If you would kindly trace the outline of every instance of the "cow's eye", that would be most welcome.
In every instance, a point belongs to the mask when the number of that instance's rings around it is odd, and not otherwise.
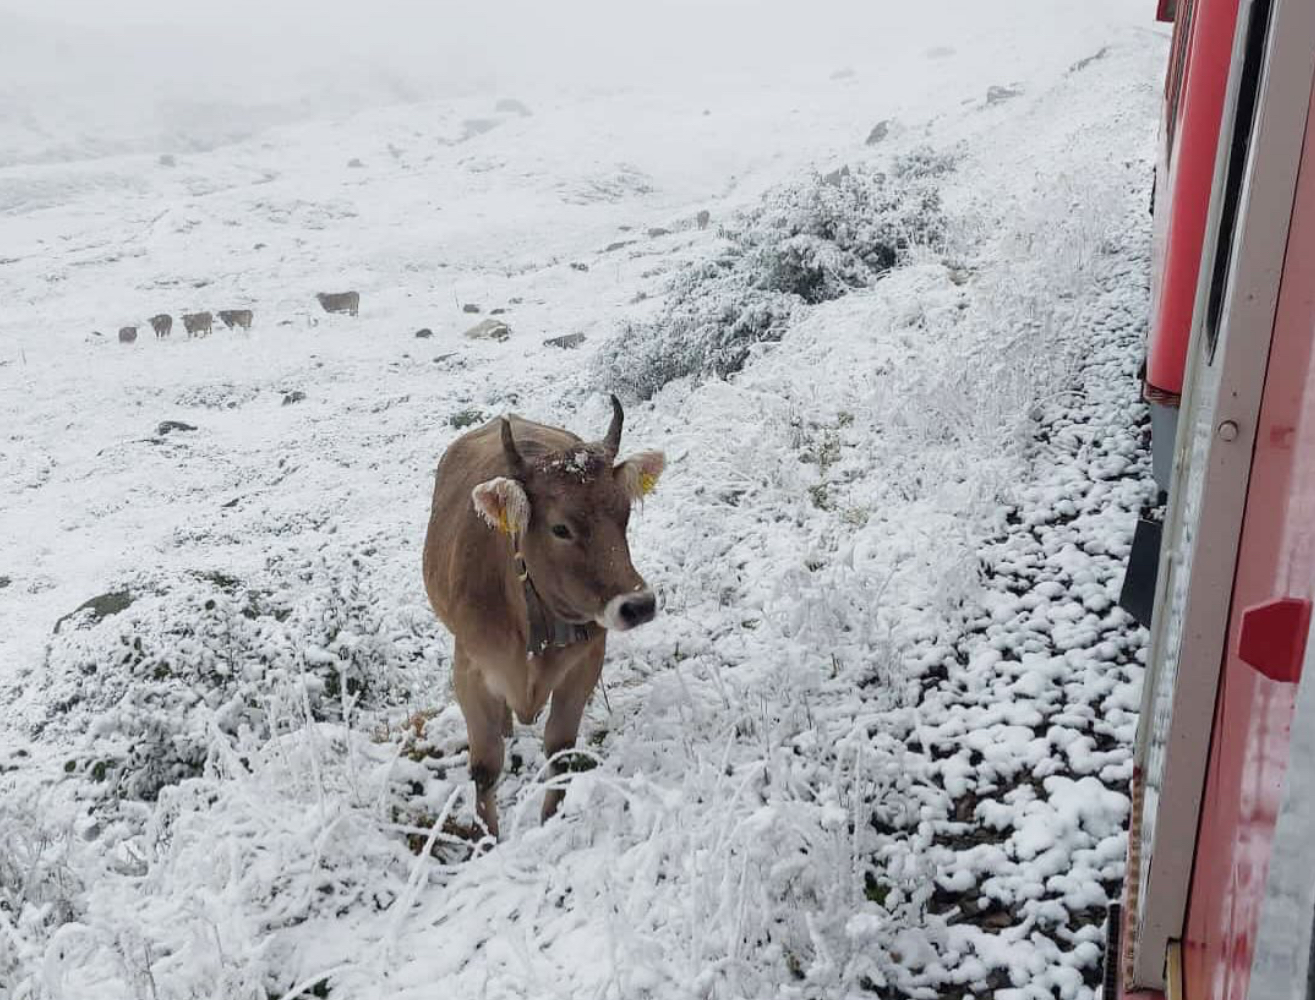
[[[560,539],[568,540],[573,537],[570,528],[564,524],[556,524],[551,529],[554,536]]]

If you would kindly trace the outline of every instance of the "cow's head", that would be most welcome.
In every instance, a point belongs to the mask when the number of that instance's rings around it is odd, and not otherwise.
[[[523,458],[514,439],[510,422],[504,419],[501,426],[502,445],[511,475],[480,484],[473,491],[474,506],[491,526],[520,538],[520,550],[538,595],[557,618],[575,624],[595,622],[611,630],[626,631],[655,618],[656,599],[632,564],[626,536],[632,505],[653,489],[666,464],[662,452],[640,452],[618,462],[617,458],[624,416],[620,403],[613,397],[613,420],[603,441],[582,443],[567,450],[530,459]]]

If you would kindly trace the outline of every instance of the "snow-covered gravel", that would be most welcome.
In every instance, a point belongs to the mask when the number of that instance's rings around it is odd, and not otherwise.
[[[1129,781],[1146,634],[1116,605],[1135,516],[1154,495],[1144,440],[1146,413],[1134,389],[1142,339],[1147,263],[1144,233],[1115,240],[1095,274],[1098,289],[1082,319],[1088,346],[1070,391],[1039,402],[1025,485],[1018,491],[1003,531],[980,549],[983,592],[965,605],[960,626],[925,649],[922,683],[905,739],[919,758],[913,773],[933,787],[916,819],[898,811],[877,821],[886,829],[886,851],[936,867],[929,912],[943,921],[916,979],[945,995],[980,991],[984,981],[995,996],[1079,996],[1098,985],[1106,906],[1118,900],[1123,876]]]
[[[0,998],[371,997],[1093,997],[1105,904],[1118,892],[1142,634],[1114,604],[1135,515],[1151,491],[1134,377],[1147,293],[1150,154],[1164,43],[1137,5],[1101,13],[1064,2],[1034,31],[945,27],[942,47],[808,83],[724,85],[714,101],[683,89],[539,99],[533,117],[497,116],[473,99],[292,126],[158,170],[149,156],[0,169],[0,420],[0,697]],[[518,726],[500,793],[504,842],[474,844],[463,723],[448,694],[450,642],[426,607],[418,563],[434,463],[461,427],[508,409],[594,435],[607,425],[611,335],[661,319],[666,295],[729,250],[719,225],[741,233],[845,163],[862,178],[926,150],[949,165],[934,177],[945,236],[908,247],[880,279],[798,307],[730,380],[680,379],[628,407],[627,446],[665,448],[669,471],[632,526],[636,563],[662,595],[660,623],[616,639],[581,744],[598,766],[573,774],[559,818],[539,828],[540,733]],[[253,307],[253,331],[157,341],[144,321],[152,312]],[[312,293],[359,288],[360,316],[323,316]],[[936,66],[937,88],[893,98],[909,59]],[[462,335],[496,308],[512,330],[505,342]],[[570,351],[543,342],[573,332],[588,338]],[[895,122],[877,145],[862,141],[887,116]],[[117,328],[135,321],[136,344],[114,343]],[[97,594],[96,608],[54,624]]]

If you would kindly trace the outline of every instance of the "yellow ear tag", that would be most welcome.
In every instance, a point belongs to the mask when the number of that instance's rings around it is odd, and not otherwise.
[[[505,534],[511,535],[512,531],[508,519],[505,508],[499,512],[498,519],[498,528]]]
[[[644,473],[640,475],[639,483],[641,495],[646,496],[655,490],[658,477],[650,473]]]

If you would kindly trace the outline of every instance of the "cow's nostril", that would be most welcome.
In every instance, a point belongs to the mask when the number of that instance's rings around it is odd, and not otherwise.
[[[656,609],[656,600],[654,594],[645,592],[626,599],[621,605],[619,611],[620,616],[625,625],[632,628],[650,621],[655,617]]]

